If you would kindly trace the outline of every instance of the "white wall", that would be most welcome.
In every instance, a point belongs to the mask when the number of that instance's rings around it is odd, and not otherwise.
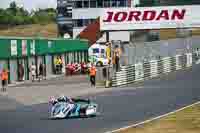
[[[72,12],[73,12],[72,15],[72,19],[95,19],[99,17],[100,16],[100,12],[102,8],[87,8],[83,9],[79,8],[80,9],[73,9]],[[112,32],[108,33],[110,34],[110,40],[115,40],[130,41],[130,36],[128,31],[120,31],[118,32]],[[82,27],[80,28],[74,28],[73,30],[73,34],[74,38],[86,27]],[[102,38],[101,38],[96,42],[105,42],[106,40],[106,35],[104,34]]]
[[[95,19],[99,17],[100,16],[100,12],[101,8],[82,8],[84,9],[78,8],[80,9],[73,9],[72,12],[72,19]]]
[[[130,32],[128,31],[119,31],[115,32],[109,32],[110,40],[119,40],[126,41],[130,41]]]

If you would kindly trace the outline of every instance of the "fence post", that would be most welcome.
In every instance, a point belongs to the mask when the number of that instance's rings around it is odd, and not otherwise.
[[[106,70],[107,74],[106,76],[108,77],[106,77],[105,88],[107,88],[111,87],[111,83],[110,76],[111,72],[110,71],[110,64],[107,68],[106,66],[107,70],[106,68],[107,72]]]

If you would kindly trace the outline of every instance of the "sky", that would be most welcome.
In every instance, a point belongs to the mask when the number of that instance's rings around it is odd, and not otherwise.
[[[0,8],[5,8],[9,7],[9,3],[13,1],[16,1],[18,5],[19,6],[21,7],[22,6],[29,11],[31,11],[33,9],[45,8],[49,8],[51,7],[56,8],[56,3],[57,3],[56,1],[58,0],[0,0]]]

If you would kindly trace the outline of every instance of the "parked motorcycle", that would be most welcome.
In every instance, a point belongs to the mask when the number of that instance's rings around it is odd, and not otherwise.
[[[87,65],[88,64],[82,63],[81,66],[81,73],[84,74],[88,73],[88,69],[89,69]]]

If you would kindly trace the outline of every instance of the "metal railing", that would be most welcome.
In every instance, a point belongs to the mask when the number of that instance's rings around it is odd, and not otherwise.
[[[138,63],[133,65],[122,66],[119,72],[117,72],[113,75],[112,80],[112,85],[113,87],[130,84],[130,83],[134,83],[139,81],[143,81],[152,78],[157,77],[163,74],[168,74],[168,73],[183,69],[187,68],[192,67],[194,58],[199,59],[199,56],[195,55],[194,54],[194,53],[185,53],[187,54],[177,55],[173,57],[166,57],[162,58],[159,60],[153,60],[145,62]],[[199,51],[195,53],[197,53],[200,55],[200,53]]]

